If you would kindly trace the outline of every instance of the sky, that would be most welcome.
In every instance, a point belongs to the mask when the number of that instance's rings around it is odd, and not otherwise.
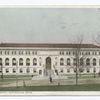
[[[82,36],[84,42],[89,43],[90,43],[94,42],[94,38],[98,36],[99,33],[100,35],[100,9],[94,8],[0,8],[0,42],[5,43],[28,43],[71,43],[77,41],[77,37]]]

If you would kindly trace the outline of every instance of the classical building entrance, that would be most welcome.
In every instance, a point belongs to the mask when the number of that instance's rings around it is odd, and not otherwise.
[[[45,71],[45,75],[50,77],[51,75],[52,77],[52,70],[51,66],[52,62],[51,61],[51,57],[47,57],[46,60],[46,66]]]
[[[51,59],[52,58],[48,57],[46,59],[46,70],[51,70]]]

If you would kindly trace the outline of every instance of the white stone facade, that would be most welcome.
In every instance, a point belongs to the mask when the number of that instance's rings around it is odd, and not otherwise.
[[[45,76],[49,73],[47,73],[50,69],[51,70],[50,74],[54,75],[55,77],[58,73],[58,75],[69,74],[75,74],[75,69],[74,60],[75,56],[74,53],[73,48],[50,48],[38,47],[40,48],[34,47],[6,47],[2,46],[4,47],[0,47],[0,73],[6,75],[30,75]],[[98,48],[82,48],[80,52],[80,59],[85,53],[84,62],[84,66],[81,66],[82,70],[79,72],[84,73],[94,73],[94,69],[96,73],[99,73],[100,71],[100,49]],[[87,61],[88,58],[91,61]]]

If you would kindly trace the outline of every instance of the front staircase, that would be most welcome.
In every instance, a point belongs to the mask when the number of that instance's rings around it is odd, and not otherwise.
[[[67,79],[67,76],[63,76],[58,74],[57,72],[56,74],[54,70],[44,70],[44,74],[43,72],[44,76],[41,76],[37,75],[39,76],[35,76],[31,79],[34,80],[48,80],[49,82],[49,78],[52,77],[52,79],[56,80],[55,79],[57,80],[62,79]]]

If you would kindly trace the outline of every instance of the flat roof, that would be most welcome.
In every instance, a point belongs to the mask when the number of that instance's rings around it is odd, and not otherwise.
[[[24,48],[100,48],[99,46],[92,44],[79,44],[65,43],[60,43],[62,44],[54,43],[2,43],[1,42],[0,47],[14,47],[15,48],[16,47],[21,48],[19,47]]]

